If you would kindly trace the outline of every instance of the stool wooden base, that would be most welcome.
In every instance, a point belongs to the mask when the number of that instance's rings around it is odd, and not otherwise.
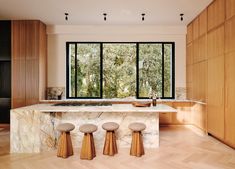
[[[142,135],[141,131],[133,131],[132,134],[132,140],[130,152],[130,155],[140,157],[145,154],[144,152],[144,148],[143,144]]]
[[[112,156],[118,153],[117,148],[116,139],[115,132],[113,131],[107,131],[106,134],[105,141],[104,145],[103,152],[104,155],[108,155]]]
[[[95,147],[94,143],[93,134],[91,133],[85,133],[83,139],[82,146],[81,150],[80,159],[91,160],[95,157],[96,157]]]
[[[59,140],[57,154],[58,157],[66,158],[73,155],[73,150],[72,143],[71,139],[70,132],[62,132],[60,137]]]

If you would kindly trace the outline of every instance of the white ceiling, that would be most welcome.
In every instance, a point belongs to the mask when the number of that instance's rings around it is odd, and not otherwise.
[[[202,11],[212,0],[0,0],[0,19],[38,19],[49,25],[97,25],[108,24],[133,25],[137,24],[160,25],[186,25]],[[65,22],[64,15],[65,11],[69,13],[69,20]],[[106,23],[103,20],[103,15],[104,11],[108,14]],[[141,22],[141,13],[146,13],[145,21]],[[179,13],[184,13],[184,22],[180,21]]]

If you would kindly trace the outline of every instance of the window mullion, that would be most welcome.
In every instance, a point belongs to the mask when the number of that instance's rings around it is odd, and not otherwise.
[[[164,98],[164,43],[162,43],[162,98]]]
[[[136,43],[136,98],[139,98],[139,43]]]
[[[75,43],[75,96],[77,99],[77,43]]]

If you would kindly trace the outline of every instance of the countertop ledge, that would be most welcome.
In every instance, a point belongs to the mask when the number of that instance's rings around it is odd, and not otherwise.
[[[148,113],[165,112],[177,112],[177,110],[167,105],[163,104],[157,104],[157,106],[145,107],[134,107],[133,105],[129,104],[114,104],[110,106],[54,106],[54,104],[46,103],[48,104],[37,104],[29,106],[13,109],[12,108],[13,111],[24,110],[34,111],[45,112],[118,112],[116,113],[123,112],[144,112]]]
[[[132,100],[128,99],[65,99],[61,100],[40,100],[40,103],[53,103],[70,102],[92,102],[90,103],[95,102],[93,103],[100,102],[109,102],[118,103],[116,104],[121,103],[125,103],[138,102],[142,102],[151,101],[151,99],[130,99]],[[182,99],[158,99],[157,102],[162,102],[160,103],[169,102],[188,102],[201,104],[206,105],[206,103],[202,101],[189,100],[185,99],[181,100]]]

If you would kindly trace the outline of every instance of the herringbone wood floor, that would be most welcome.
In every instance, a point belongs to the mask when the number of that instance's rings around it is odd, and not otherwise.
[[[115,157],[110,157],[102,155],[102,150],[97,150],[97,157],[91,161],[80,160],[79,155],[79,150],[75,148],[75,155],[67,159],[56,158],[56,151],[38,154],[9,154],[9,131],[0,131],[0,169],[235,169],[235,150],[229,147],[209,136],[200,136],[193,132],[188,128],[181,126],[176,126],[172,127],[161,127],[160,138],[160,149],[146,149],[146,154],[140,158],[129,156],[129,149],[119,149],[119,153]]]

